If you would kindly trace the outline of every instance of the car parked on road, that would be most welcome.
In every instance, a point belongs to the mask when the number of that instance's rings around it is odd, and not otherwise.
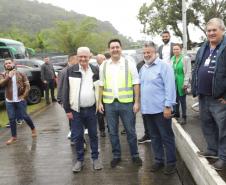
[[[63,55],[61,56],[54,56],[50,57],[50,62],[55,66],[59,66],[66,67],[68,60],[68,55]]]

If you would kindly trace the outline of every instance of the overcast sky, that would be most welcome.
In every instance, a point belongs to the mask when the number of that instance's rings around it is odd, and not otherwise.
[[[150,2],[150,0],[37,0],[40,2],[49,3],[63,8],[67,10],[72,10],[78,13],[84,14],[90,16],[95,17],[100,20],[104,21],[108,21],[111,22],[114,27],[123,35],[132,37],[135,40],[140,39],[144,39],[145,35],[141,34],[142,26],[139,22],[136,17],[142,4],[146,2]]]

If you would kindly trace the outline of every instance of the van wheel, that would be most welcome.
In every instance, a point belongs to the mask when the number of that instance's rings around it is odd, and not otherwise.
[[[40,102],[41,100],[42,95],[41,90],[39,87],[35,86],[31,86],[30,89],[29,94],[27,99],[27,103],[30,104],[36,104]]]

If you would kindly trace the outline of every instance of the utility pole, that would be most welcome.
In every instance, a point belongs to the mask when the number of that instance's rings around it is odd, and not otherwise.
[[[187,27],[186,12],[187,11],[186,4],[186,0],[182,0],[182,15],[183,31],[183,47],[184,55],[188,54],[187,53]]]

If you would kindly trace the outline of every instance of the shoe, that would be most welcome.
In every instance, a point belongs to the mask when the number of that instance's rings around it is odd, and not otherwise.
[[[37,137],[37,133],[35,128],[33,129],[32,130],[32,137]]]
[[[6,128],[10,128],[10,123],[7,123],[6,126]]]
[[[94,161],[93,159],[93,166],[94,170],[101,170],[103,167],[103,165],[102,165],[100,160],[99,159],[95,159]]]
[[[101,131],[100,134],[101,137],[106,137],[105,131]]]
[[[199,151],[198,153],[197,151],[198,156],[203,157],[215,159],[218,159],[218,156],[212,152],[206,151]]]
[[[226,161],[222,160],[223,159],[219,159],[214,163],[213,162],[212,166],[215,170],[220,171],[226,169]]]
[[[137,166],[142,166],[142,161],[140,157],[133,157],[132,159],[133,163]]]
[[[71,139],[71,132],[70,130],[67,136],[68,139]]]
[[[127,134],[126,133],[125,129],[121,131],[121,135]]]
[[[111,162],[111,167],[114,168],[121,162],[121,158],[114,158]]]
[[[9,145],[14,143],[18,140],[17,139],[16,137],[11,137],[7,142],[6,140],[6,145]]]
[[[177,169],[175,164],[171,165],[166,165],[165,169],[164,170],[164,174],[167,175],[174,174],[176,172],[176,168]]]
[[[185,125],[187,123],[185,118],[183,118],[177,122],[181,125]]]
[[[16,120],[17,125],[22,125],[24,122],[24,120]]]
[[[148,142],[151,142],[151,140],[148,136],[144,135],[142,138],[138,139],[138,143],[140,144]]]
[[[74,173],[77,173],[81,171],[83,166],[83,161],[77,161],[74,166],[72,170]]]
[[[154,163],[151,167],[150,171],[152,172],[156,172],[163,168],[164,166],[164,164],[162,163]]]

